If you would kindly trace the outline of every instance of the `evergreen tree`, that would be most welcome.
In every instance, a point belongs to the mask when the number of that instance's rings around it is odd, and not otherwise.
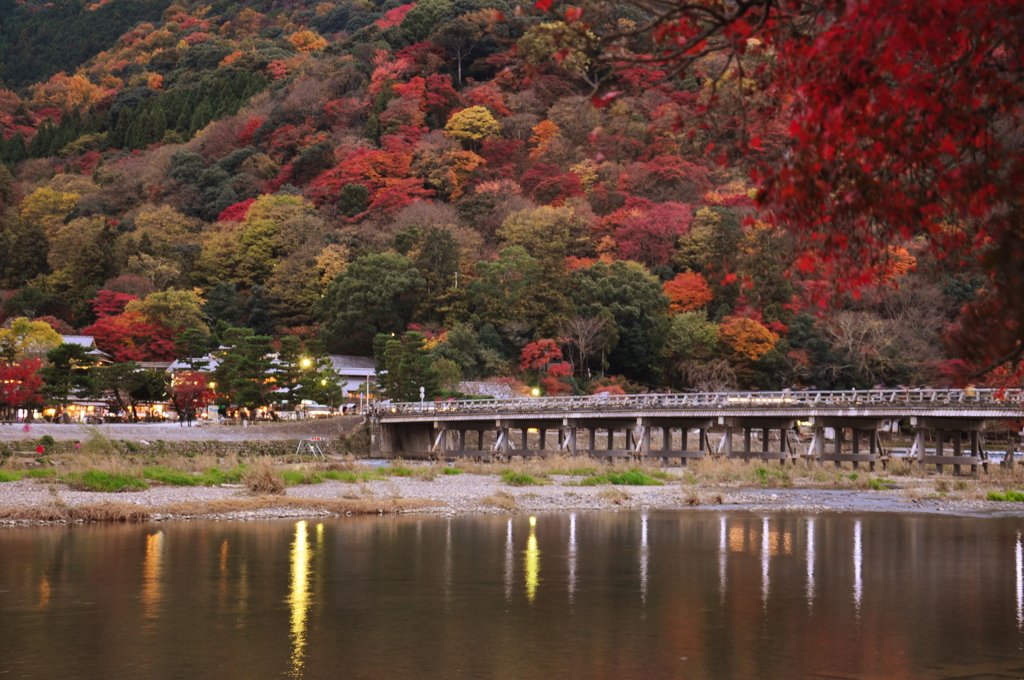
[[[193,134],[199,130],[203,129],[213,118],[213,110],[209,100],[205,98],[200,105],[196,108],[190,119],[189,127],[189,131]]]
[[[424,389],[424,399],[432,400],[440,395],[440,387],[437,372],[433,367],[433,361],[425,347],[426,338],[423,334],[415,331],[408,331],[398,338],[378,335],[374,344],[377,351],[383,344],[383,362],[377,363],[383,370],[378,370],[378,384],[385,398],[397,401],[420,401],[420,387]]]

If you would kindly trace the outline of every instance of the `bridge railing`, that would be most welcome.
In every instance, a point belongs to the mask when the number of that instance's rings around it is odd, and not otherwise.
[[[418,414],[545,413],[585,411],[627,411],[651,409],[722,408],[796,408],[861,407],[901,405],[979,407],[1000,407],[1021,408],[1024,417],[1024,389],[936,389],[915,389],[841,390],[825,391],[723,392],[699,393],[571,396],[567,397],[527,397],[508,399],[453,400],[443,401],[376,403],[372,409],[376,415]]]

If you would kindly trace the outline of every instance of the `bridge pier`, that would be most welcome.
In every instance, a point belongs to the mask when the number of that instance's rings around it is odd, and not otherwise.
[[[405,458],[429,455],[433,447],[434,437],[434,424],[429,422],[403,423],[395,423],[381,422],[380,454],[386,458]]]
[[[860,418],[815,418],[812,423],[815,429],[814,436],[813,454],[821,465],[831,460],[837,468],[841,468],[843,462],[851,462],[854,470],[858,469],[860,463],[867,463],[871,472],[875,470],[876,463],[881,460],[884,468],[888,458],[882,457],[878,431],[884,419]],[[832,452],[828,452],[825,447],[825,427],[835,430],[834,447]],[[846,430],[850,430],[851,449],[849,454],[843,452]],[[863,453],[861,449],[861,438],[866,438],[867,452]]]
[[[923,417],[910,419],[916,430],[913,450],[916,454],[919,466],[923,471],[928,464],[935,464],[937,472],[942,473],[946,464],[952,465],[954,475],[960,475],[963,465],[970,465],[972,474],[977,473],[980,464],[986,473],[988,469],[988,457],[981,444],[981,433],[984,428],[984,420],[968,419],[934,418]],[[934,431],[936,445],[933,455],[928,455],[926,445],[927,431]],[[952,446],[952,455],[945,455],[944,440],[948,437]],[[964,453],[964,437],[966,433],[969,453]]]
[[[759,458],[763,460],[778,460],[784,465],[787,460],[794,457],[795,452],[788,450],[787,441],[788,432],[795,429],[795,419],[789,418],[734,418],[720,417],[717,422],[725,428],[725,457],[748,459],[753,458]],[[734,429],[741,429],[743,433],[743,449],[739,451],[734,450],[732,440]],[[755,451],[752,447],[752,435],[755,430],[761,430],[761,451]],[[772,431],[779,431],[779,445],[778,450],[771,450],[770,441],[770,435]]]
[[[638,450],[639,456],[660,458],[664,465],[668,465],[671,459],[678,459],[681,466],[686,466],[688,459],[705,457],[708,453],[708,441],[707,432],[713,425],[712,419],[644,417],[639,419],[640,435]],[[652,430],[661,429],[662,437],[661,449],[656,450],[652,449],[651,438]],[[698,445],[696,449],[689,449],[689,434],[692,429],[697,431]],[[679,429],[681,439],[679,448],[674,448],[673,430]]]

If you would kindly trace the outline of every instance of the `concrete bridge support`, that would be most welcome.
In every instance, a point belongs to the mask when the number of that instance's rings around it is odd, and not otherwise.
[[[434,441],[434,425],[429,422],[403,423],[393,423],[381,422],[380,451],[382,456],[386,458],[404,458],[425,456],[431,452]]]

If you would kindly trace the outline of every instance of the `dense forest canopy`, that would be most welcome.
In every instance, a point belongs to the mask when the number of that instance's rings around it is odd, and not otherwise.
[[[10,20],[0,34],[0,283],[3,319],[42,320],[60,332],[89,334],[119,362],[171,359],[225,343],[301,343],[310,351],[370,355],[429,374],[433,390],[454,389],[460,379],[510,377],[557,394],[598,390],[847,387],[962,381],[1020,348],[1019,247],[1017,133],[1019,55],[1008,50],[1020,18],[1008,2],[990,3],[981,20],[951,0],[911,10],[898,2],[856,4],[708,3],[713,12],[679,13],[680,5],[661,2],[511,5],[502,0],[179,2],[116,0],[35,4],[0,0]],[[1001,385],[1021,382],[1012,361],[980,378]],[[909,38],[919,24],[936,43]]]

